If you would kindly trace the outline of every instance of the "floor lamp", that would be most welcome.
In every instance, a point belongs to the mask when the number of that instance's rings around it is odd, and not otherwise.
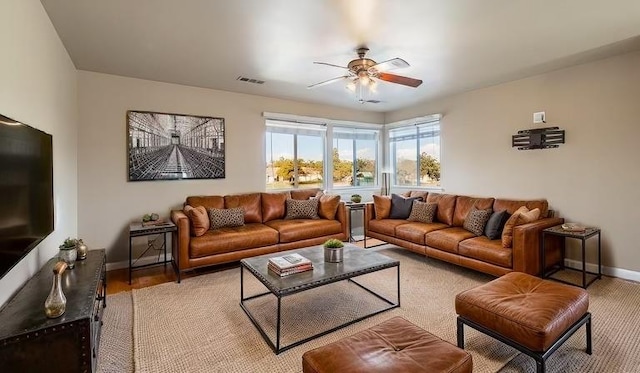
[[[389,195],[390,191],[390,180],[391,174],[388,172],[382,172],[381,177],[382,175],[381,184],[381,195],[385,196]]]

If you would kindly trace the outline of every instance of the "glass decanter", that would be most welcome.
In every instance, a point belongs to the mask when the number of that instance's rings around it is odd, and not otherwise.
[[[63,273],[67,267],[67,263],[63,261],[58,261],[53,270],[53,281],[51,290],[45,302],[45,313],[48,318],[56,318],[64,314],[66,307],[66,298],[62,290],[61,278]]]

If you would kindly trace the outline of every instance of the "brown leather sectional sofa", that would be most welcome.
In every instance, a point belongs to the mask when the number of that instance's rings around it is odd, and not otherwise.
[[[236,261],[248,257],[321,244],[331,237],[345,241],[348,237],[347,217],[344,203],[339,201],[334,219],[284,219],[286,202],[285,196],[293,199],[304,200],[316,195],[319,189],[305,189],[282,193],[256,193],[221,196],[188,196],[184,205],[221,209],[239,207],[244,209],[245,224],[241,226],[220,228],[208,230],[201,236],[194,236],[191,220],[183,210],[172,210],[171,219],[177,227],[177,240],[174,244],[173,254],[181,272],[200,267]],[[322,210],[324,206],[321,199],[318,209]]]
[[[426,223],[386,218],[389,214],[382,205],[367,204],[365,212],[365,229],[367,236],[379,239],[405,248],[418,253],[496,276],[500,276],[512,271],[523,272],[537,276],[541,271],[540,254],[541,230],[565,222],[562,218],[548,217],[548,202],[544,200],[512,200],[464,196],[416,191],[411,191],[404,196],[421,196],[429,203],[437,203],[436,217],[433,223]],[[474,206],[479,209],[491,208],[495,211],[505,210],[512,215],[519,207],[525,206],[529,209],[540,208],[541,218],[533,222],[515,226],[513,230],[513,241],[510,247],[504,248],[501,239],[492,240],[485,236],[477,236],[463,228],[464,219]],[[546,254],[547,267],[560,261],[564,241],[560,238],[547,235]]]

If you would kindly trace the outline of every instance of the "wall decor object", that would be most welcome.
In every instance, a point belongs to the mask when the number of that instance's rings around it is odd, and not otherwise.
[[[545,128],[537,128],[517,131],[517,134],[512,136],[512,147],[516,147],[520,150],[545,149],[548,148],[557,148],[561,144],[565,144],[565,131],[558,128],[560,127],[549,127]]]
[[[225,126],[223,118],[139,111],[127,111],[128,152],[128,181],[195,179],[214,179],[225,178]]]

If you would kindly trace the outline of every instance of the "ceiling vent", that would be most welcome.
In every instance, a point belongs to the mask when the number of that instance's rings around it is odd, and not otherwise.
[[[260,84],[260,85],[265,83],[265,81],[256,79],[249,78],[241,76],[238,76],[236,80],[244,82],[252,83],[256,84]]]

